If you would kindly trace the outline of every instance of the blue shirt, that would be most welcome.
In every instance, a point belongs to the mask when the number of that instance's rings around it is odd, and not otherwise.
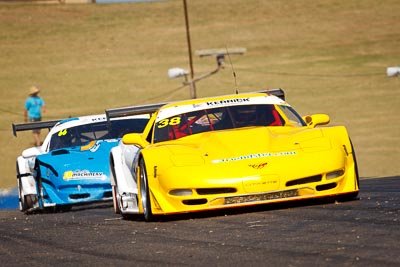
[[[44,103],[43,99],[38,96],[34,96],[32,97],[28,97],[25,103],[25,107],[28,112],[28,116],[29,120],[36,119],[41,119],[41,111],[42,105],[43,107],[45,103]]]

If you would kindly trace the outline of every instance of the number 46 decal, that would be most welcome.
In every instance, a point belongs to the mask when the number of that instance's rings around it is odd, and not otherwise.
[[[67,134],[67,129],[66,129],[59,131],[58,136],[63,136]]]
[[[164,119],[158,122],[158,126],[156,127],[160,128],[163,128],[169,125],[173,126],[174,125],[179,125],[181,123],[181,119],[178,115],[177,117],[175,117],[168,119]]]

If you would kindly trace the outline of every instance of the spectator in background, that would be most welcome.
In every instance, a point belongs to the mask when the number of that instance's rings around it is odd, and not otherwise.
[[[24,118],[25,122],[37,122],[42,120],[42,111],[44,114],[45,110],[45,103],[43,99],[38,95],[40,91],[36,86],[32,86],[30,89],[29,93],[29,97],[26,99],[25,103]],[[33,130],[34,139],[35,143],[36,146],[40,146],[40,130]]]

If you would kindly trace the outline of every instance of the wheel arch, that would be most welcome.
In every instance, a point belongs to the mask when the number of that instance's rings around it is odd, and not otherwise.
[[[16,163],[16,176],[18,184],[18,186],[21,186],[22,194],[25,195],[33,194],[37,194],[36,186],[36,182],[33,176],[32,172],[29,168],[27,160],[21,156],[17,158]],[[19,194],[21,193],[20,191]]]

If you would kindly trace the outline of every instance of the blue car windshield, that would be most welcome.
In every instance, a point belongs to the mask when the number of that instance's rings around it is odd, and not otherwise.
[[[124,134],[131,133],[139,133],[143,131],[148,121],[148,118],[137,118],[133,119],[131,118],[129,119],[124,119],[109,121],[97,122],[89,124],[80,125],[62,130],[52,135],[49,149],[50,151],[56,149],[69,147],[76,146],[80,146],[84,145],[93,140],[97,140],[112,139],[121,138]]]
[[[154,131],[154,143],[170,140],[178,139],[185,136],[203,132],[255,126],[284,126],[286,123],[284,119],[279,113],[273,104],[261,104],[259,105],[244,105],[223,107],[196,111],[185,113],[161,120],[156,123]],[[299,127],[305,125],[300,116],[292,109],[285,109],[284,113],[287,116],[294,112],[290,118],[292,120],[296,120]]]

